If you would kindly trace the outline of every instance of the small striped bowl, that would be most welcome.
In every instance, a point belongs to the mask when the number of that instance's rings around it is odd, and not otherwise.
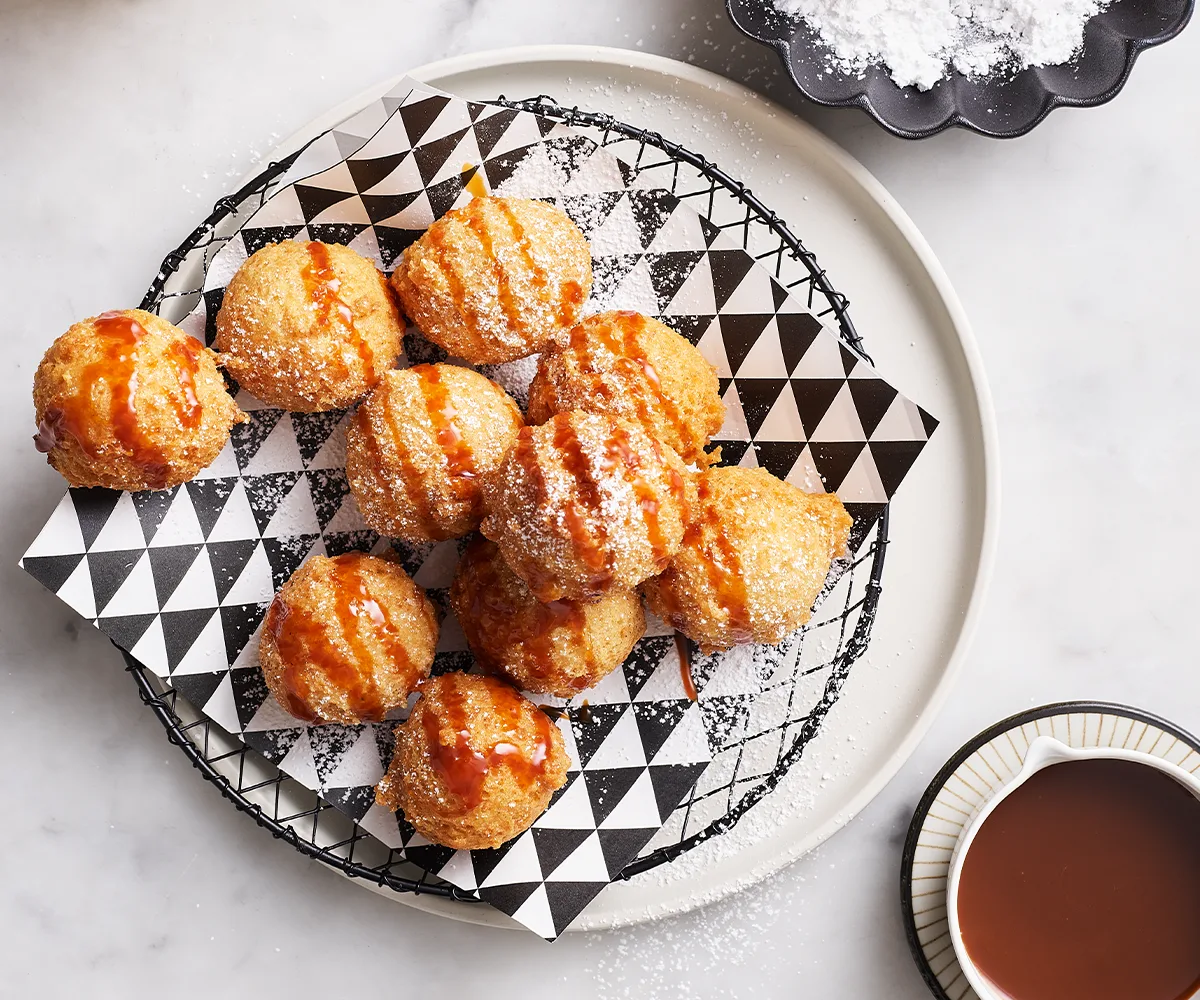
[[[901,894],[906,932],[915,961],[933,995],[941,1000],[978,1000],[955,955],[947,913],[948,879],[957,843],[978,814],[1019,775],[1033,742],[1042,736],[1051,737],[1068,747],[1116,749],[1156,757],[1191,774],[1200,773],[1200,741],[1166,720],[1126,706],[1091,702],[1072,702],[1043,706],[1006,719],[977,736],[957,752],[933,780],[914,813],[902,857]]]

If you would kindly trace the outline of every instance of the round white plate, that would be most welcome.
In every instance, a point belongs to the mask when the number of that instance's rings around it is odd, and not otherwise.
[[[851,819],[881,790],[908,757],[941,707],[974,626],[992,561],[999,505],[995,419],[981,363],[962,308],[933,253],[907,216],[862,166],[792,114],[736,83],[683,63],[652,55],[609,48],[561,45],[499,50],[449,59],[409,70],[408,75],[468,99],[551,95],[563,105],[605,111],[701,152],[750,186],[816,254],[837,289],[849,297],[854,322],[881,374],[942,421],[893,503],[882,596],[870,646],[815,741],[778,789],[747,814],[733,831],[637,878],[606,888],[570,929],[587,930],[617,927],[692,909],[761,879],[812,849]],[[406,904],[473,923],[516,926],[492,908],[377,890]],[[396,81],[390,80],[338,106],[285,141],[272,156],[288,153],[376,99]]]

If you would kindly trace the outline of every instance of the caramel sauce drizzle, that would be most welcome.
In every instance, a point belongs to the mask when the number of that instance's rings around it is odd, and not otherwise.
[[[554,652],[553,633],[561,628],[569,633],[568,644],[581,647],[585,664],[589,671],[595,667],[590,643],[585,635],[585,616],[578,602],[567,600],[555,600],[545,603],[535,602],[533,613],[532,634],[525,636],[525,649],[532,663],[534,676],[543,678],[549,675],[554,667],[553,656]],[[587,678],[576,678],[581,689],[588,685]]]
[[[305,244],[310,260],[302,269],[301,274],[306,290],[316,312],[318,324],[328,328],[333,325],[335,314],[366,368],[369,383],[374,384],[377,380],[374,368],[374,353],[366,340],[357,330],[351,308],[339,295],[342,282],[333,269],[328,248],[323,242],[311,241]],[[348,375],[350,369],[343,364]]]
[[[432,711],[427,702],[422,713],[422,727],[429,749],[431,766],[441,777],[447,789],[458,801],[458,811],[460,815],[478,806],[482,799],[484,782],[492,767],[506,766],[522,787],[528,787],[543,775],[551,743],[551,720],[542,712],[535,713],[539,732],[532,755],[526,756],[515,742],[503,739],[484,751],[472,747],[466,696],[457,681],[452,681],[439,692],[444,716]],[[523,708],[521,695],[504,682],[484,677],[488,684],[488,691],[493,708],[506,720],[509,738],[515,739]],[[442,730],[447,728],[455,733],[455,741],[451,745],[442,743]]]
[[[594,337],[615,356],[615,369],[632,375],[638,385],[648,390],[662,416],[676,431],[681,440],[687,440],[689,435],[687,426],[678,407],[663,390],[660,376],[640,345],[638,335],[645,319],[634,311],[617,311],[611,318],[578,325],[571,332],[570,345],[579,355],[581,365],[586,371],[595,372],[595,361],[589,341]],[[643,392],[632,391],[628,394],[642,423],[649,424],[652,412]],[[612,399],[612,393],[601,382],[598,386],[607,399]]]
[[[513,459],[521,468],[529,481],[534,505],[538,507],[545,503],[548,493],[544,473],[539,462],[533,438],[533,427],[526,425],[519,430],[513,453]],[[529,587],[535,596],[547,589],[554,581],[551,575],[535,571],[532,566],[526,566],[526,576]]]
[[[423,480],[409,447],[407,437],[395,421],[392,410],[385,400],[381,400],[379,410],[388,432],[401,473],[398,477],[384,474],[389,485],[398,479],[419,523],[426,528],[432,524],[432,511],[428,496],[421,486]],[[355,417],[370,457],[369,465],[373,469],[384,469],[378,432],[372,419],[369,405],[359,406]]]
[[[331,585],[338,630],[350,653],[344,655],[335,644],[335,635],[326,622],[288,605],[281,593],[276,595],[267,612],[265,627],[273,637],[284,666],[283,682],[288,710],[306,723],[318,720],[312,680],[318,673],[345,693],[350,710],[361,719],[379,722],[387,711],[372,666],[373,654],[360,632],[361,625],[383,645],[385,656],[403,672],[412,671],[412,662],[398,631],[383,608],[372,596],[361,568],[370,557],[361,553],[350,553],[335,557]]]
[[[505,316],[506,325],[509,330],[519,329],[521,324],[522,310],[514,294],[510,277],[496,252],[490,226],[486,217],[482,202],[473,202],[467,208],[465,215],[466,224],[480,242],[484,255],[488,259],[497,287],[497,294],[501,308]]]
[[[549,279],[546,271],[534,258],[530,239],[508,203],[502,199],[496,199],[494,203],[504,216],[520,252],[533,277],[533,282],[538,299],[544,298],[549,286]],[[557,309],[557,317],[560,326],[570,326],[583,300],[583,288],[578,282],[571,280],[563,282]]]
[[[730,632],[736,643],[748,642],[752,640],[747,593],[739,556],[730,539],[722,529],[719,513],[714,505],[706,504],[711,495],[706,477],[701,477],[697,495],[697,507],[705,510],[703,518],[690,522],[684,536],[683,546],[696,545],[705,525],[712,529],[713,539],[702,555],[708,578],[716,603],[725,611]]]
[[[675,635],[675,642],[680,664],[681,679],[686,697],[693,702],[698,701],[698,696],[691,670],[690,658],[687,638],[681,633],[677,631]]]
[[[455,422],[458,412],[441,377],[441,373],[436,365],[421,364],[410,369],[419,377],[418,383],[437,441],[447,461],[447,470],[450,477],[457,481],[477,479],[478,473],[474,454],[461,429]]]
[[[475,171],[463,188],[474,198],[484,197],[488,196],[488,190],[483,177],[483,170],[482,165],[477,165],[465,161],[460,172],[464,175],[473,170]]]
[[[520,465],[532,484],[536,503],[540,504],[544,502],[548,494],[543,472],[539,464],[533,439],[533,426],[526,425],[519,430],[513,456],[515,461]]]
[[[111,424],[114,437],[144,474],[151,488],[161,488],[167,481],[170,470],[164,451],[138,426],[136,400],[139,383],[136,365],[138,346],[148,333],[137,320],[119,311],[107,311],[94,321],[97,345],[102,348],[102,356],[84,367],[79,376],[79,391],[59,408],[47,412],[46,418],[76,439],[82,449],[93,458],[102,458],[91,439],[89,429],[99,424]],[[182,426],[186,429],[196,428],[202,416],[202,406],[196,393],[195,378],[199,371],[200,346],[188,338],[170,344],[167,352],[180,389],[178,396],[172,394],[171,401]],[[110,403],[107,418],[98,411],[93,398],[98,383],[109,387]]]
[[[188,336],[182,340],[173,342],[167,352],[173,361],[181,393],[181,399],[172,400],[181,424],[185,429],[194,429],[199,425],[202,415],[202,406],[196,393],[195,378],[199,371],[199,358],[202,348],[192,337]]]
[[[558,308],[558,321],[560,326],[567,327],[575,320],[584,301],[584,292],[581,284],[573,280],[568,280],[563,283],[561,296]]]
[[[559,450],[563,466],[574,479],[580,503],[569,502],[565,514],[566,524],[575,548],[592,574],[590,583],[598,592],[608,587],[613,577],[613,554],[606,544],[607,530],[602,517],[596,517],[590,531],[585,511],[600,512],[602,499],[597,482],[593,476],[576,433],[569,420],[564,417],[554,419],[554,445]]]
[[[478,345],[483,345],[483,339],[479,331],[481,326],[478,310],[468,304],[466,286],[461,275],[449,259],[451,244],[445,217],[429,228],[421,239],[428,240],[437,253],[429,256],[445,280],[454,308],[466,321],[465,325]]]
[[[634,447],[625,428],[617,426],[612,435],[606,442],[605,465],[606,471],[616,470],[622,464],[626,472],[625,479],[631,479],[631,485],[637,498],[651,549],[652,558],[660,572],[669,560],[666,541],[659,518],[661,503],[658,494],[642,474],[641,459]]]
[[[535,676],[545,678],[554,668],[554,655],[553,632],[564,628],[568,633],[568,646],[578,646],[581,651],[586,674],[572,678],[571,685],[578,690],[586,689],[591,683],[591,675],[595,669],[595,660],[590,640],[585,631],[586,621],[583,609],[578,602],[570,600],[556,600],[544,604],[538,603],[535,610],[534,635],[526,645],[533,660]]]

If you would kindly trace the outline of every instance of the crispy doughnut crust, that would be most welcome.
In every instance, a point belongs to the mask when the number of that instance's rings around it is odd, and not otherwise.
[[[247,259],[228,284],[217,319],[216,347],[228,372],[253,395],[270,405],[301,412],[315,412],[347,407],[366,394],[395,363],[401,351],[404,326],[389,287],[374,263],[345,246],[315,242],[286,241],[262,247]]]
[[[697,498],[682,545],[665,572],[641,588],[654,614],[698,643],[704,651],[723,650],[743,642],[776,643],[809,620],[813,604],[824,584],[834,558],[844,556],[852,521],[836,494],[809,494],[758,468],[718,467],[699,475]]]
[[[570,763],[561,731],[548,717],[507,683],[490,676],[448,673],[423,683],[422,694],[405,723],[397,728],[395,752],[389,768],[376,790],[376,803],[399,811],[418,832],[432,842],[459,849],[495,848],[527,830],[547,807],[554,792],[565,783]]]
[[[545,203],[522,198],[478,197],[438,219],[403,255],[390,280],[406,313],[426,338],[472,364],[497,364],[537,353],[557,333],[575,326],[592,285],[591,256],[585,237],[563,211]]]
[[[72,325],[46,352],[34,376],[33,396],[38,432],[34,442],[72,486],[99,487],[133,491],[168,488],[192,479],[198,472],[212,463],[225,445],[232,425],[246,419],[230,396],[213,354],[182,330],[143,309],[109,312]]]

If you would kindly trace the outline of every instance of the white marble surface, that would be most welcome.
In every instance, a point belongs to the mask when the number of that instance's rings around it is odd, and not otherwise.
[[[1197,542],[1187,512],[1200,490],[1200,422],[1192,388],[1200,358],[1193,307],[1200,212],[1194,177],[1200,153],[1200,28],[1145,56],[1119,100],[1100,110],[1058,112],[1031,136],[1005,145],[956,132],[916,145],[889,138],[858,113],[796,109],[861,159],[905,206],[941,257],[971,316],[988,367],[1001,427],[1004,504],[999,560],[981,630],[951,701],[914,757],[878,799],[827,846],[763,885],[684,918],[614,933],[566,937],[551,948],[523,936],[436,920],[363,892],[273,841],[219,801],[166,743],[109,646],[14,567],[62,485],[30,449],[29,378],[46,344],[75,318],[139,299],[155,262],[277,138],[372,82],[439,56],[528,42],[590,42],[640,48],[692,60],[793,104],[774,54],[735,35],[716,0],[616,0],[584,6],[544,0],[367,2],[120,0],[0,1],[0,289],[6,309],[0,457],[11,473],[1,501],[0,772],[7,831],[0,863],[1,996],[153,996],[172,983],[221,995],[334,995],[402,989],[411,975],[428,991],[505,997],[598,996],[925,997],[906,949],[898,909],[897,859],[909,813],[930,775],[962,741],[998,717],[1034,703],[1079,696],[1133,702],[1200,731],[1200,678],[1194,661]]]

